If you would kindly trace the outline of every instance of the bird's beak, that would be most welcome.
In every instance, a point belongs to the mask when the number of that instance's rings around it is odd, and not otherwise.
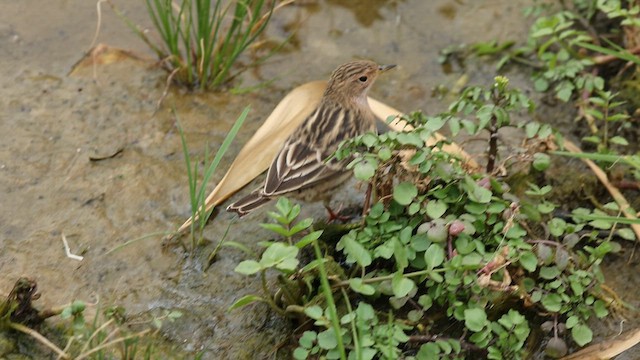
[[[390,65],[380,65],[378,68],[379,72],[385,72],[396,67],[395,63]]]

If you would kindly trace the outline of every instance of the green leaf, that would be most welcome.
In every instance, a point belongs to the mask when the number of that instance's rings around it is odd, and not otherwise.
[[[630,228],[621,228],[616,230],[616,234],[622,238],[626,240],[633,241],[636,239],[635,234]]]
[[[288,237],[289,236],[294,235],[303,230],[311,226],[313,222],[313,218],[308,218],[303,220],[302,220],[296,224],[290,229]]]
[[[395,187],[393,191],[393,199],[401,205],[409,205],[417,195],[418,191],[415,185],[409,182],[402,182]]]
[[[579,318],[576,316],[569,316],[566,321],[565,323],[566,327],[570,329],[577,325],[579,322]]]
[[[534,272],[537,266],[537,258],[535,254],[533,252],[529,251],[525,251],[521,253],[519,261],[523,268],[529,272]]]
[[[390,159],[392,155],[392,153],[390,149],[388,147],[384,146],[385,147],[381,147],[378,151],[378,156],[381,160],[385,161]]]
[[[476,252],[472,252],[462,257],[462,265],[466,266],[470,266],[474,267],[480,264],[483,260],[482,255]]]
[[[433,304],[433,301],[431,297],[427,295],[421,295],[418,300],[418,302],[422,307],[425,311],[431,308]]]
[[[404,277],[402,272],[396,272],[392,280],[392,289],[395,297],[400,298],[407,296],[409,292],[413,290],[416,284],[410,279]]]
[[[549,232],[554,236],[558,237],[562,235],[567,227],[567,223],[563,219],[557,218],[552,218],[548,223]]]
[[[538,77],[534,82],[534,89],[539,92],[544,92],[548,90],[549,86],[549,84],[547,80],[541,77]]]
[[[394,251],[394,257],[399,270],[404,270],[408,265],[408,259],[407,250],[404,244],[398,239],[394,237],[393,239]]]
[[[314,231],[306,235],[295,244],[296,247],[300,249],[304,247],[314,241],[318,239],[322,235],[323,231],[324,230],[317,230],[319,231]]]
[[[251,275],[256,273],[262,269],[261,265],[257,262],[253,260],[246,260],[239,263],[234,270],[236,272],[246,275]]]
[[[445,256],[444,248],[438,244],[431,244],[424,254],[426,266],[427,265],[427,270],[431,270],[439,266],[444,262]]]
[[[428,342],[430,343],[422,344],[417,354],[416,359],[421,360],[435,359],[439,359],[440,349],[439,347],[436,343],[432,342]]]
[[[265,301],[262,297],[254,295],[246,295],[239,299],[231,305],[228,309],[228,311],[231,311],[235,309],[243,307],[254,302],[258,302]]]
[[[354,176],[359,180],[363,181],[367,181],[373,177],[377,168],[377,164],[374,165],[373,163],[365,159],[357,163],[354,167]]]
[[[265,229],[276,233],[281,236],[286,237],[290,236],[289,231],[289,230],[284,227],[280,224],[270,223],[264,223],[259,225]]]
[[[540,272],[539,273],[540,277],[546,280],[552,280],[557,278],[560,274],[560,270],[555,266],[550,266],[548,267],[544,266],[540,268]]]
[[[364,295],[368,295],[369,296],[374,294],[376,289],[372,286],[363,282],[363,279],[359,278],[353,278],[349,280],[349,285],[351,289],[355,291]]]
[[[532,164],[533,168],[539,171],[544,171],[549,167],[550,163],[550,158],[547,154],[541,153],[535,153],[533,156],[533,162]]]
[[[317,336],[316,332],[312,331],[305,331],[302,335],[299,340],[299,344],[303,347],[307,349],[311,349],[313,347],[313,343],[317,340]]]
[[[604,301],[600,300],[596,300],[593,305],[593,308],[594,312],[598,318],[602,318],[606,317],[609,313],[607,306]]]
[[[555,293],[549,293],[551,294],[543,295],[541,302],[542,304],[548,311],[553,312],[559,312],[561,309],[562,304],[562,300],[561,296]]]
[[[593,338],[593,334],[590,328],[582,324],[578,324],[571,329],[571,333],[574,340],[581,347],[591,342]]]
[[[484,204],[488,203],[491,199],[492,193],[491,191],[477,184],[471,177],[467,176],[465,180],[466,184],[468,187],[467,192],[471,200],[479,203]]]
[[[402,132],[397,135],[397,139],[400,144],[407,145],[412,145],[418,148],[422,147],[424,144],[418,133],[414,132]]]
[[[611,138],[610,137],[609,142],[613,144],[625,146],[629,145],[628,141],[624,138],[620,136],[615,136]]]
[[[293,358],[297,360],[306,360],[309,354],[309,350],[304,348],[299,347],[295,349],[293,353]]]
[[[372,260],[370,253],[358,242],[354,239],[355,235],[354,233],[350,233],[342,237],[342,238],[338,243],[338,249],[344,249],[344,251],[347,255],[347,262],[351,263],[356,262],[360,267],[365,267],[371,264]]]
[[[540,123],[539,123],[532,121],[533,122],[528,122],[525,126],[525,133],[527,137],[528,138],[533,138],[538,132],[540,128]]]
[[[336,348],[338,341],[334,329],[330,328],[318,334],[317,338],[318,344],[322,349],[329,350]]]
[[[470,330],[474,332],[480,332],[487,324],[487,316],[484,309],[478,308],[472,308],[470,309],[465,309],[464,314],[465,326]]]
[[[294,270],[297,266],[299,262],[297,258],[296,259],[299,249],[295,246],[291,245],[287,245],[283,243],[274,243],[266,249],[261,258],[260,263],[263,269],[275,266],[276,268],[284,270]]]
[[[444,201],[438,200],[432,200],[427,203],[426,208],[426,212],[428,216],[432,219],[440,218],[446,211],[447,209],[447,205]]]
[[[315,320],[321,319],[323,315],[323,311],[321,307],[317,305],[314,305],[307,307],[304,309],[304,313],[311,318]]]

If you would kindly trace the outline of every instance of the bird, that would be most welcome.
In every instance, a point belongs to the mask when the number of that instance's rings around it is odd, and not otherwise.
[[[395,65],[379,65],[373,61],[360,60],[343,63],[333,71],[318,106],[308,115],[286,140],[268,169],[266,178],[263,185],[227,207],[227,211],[237,213],[241,218],[275,198],[283,195],[307,202],[323,201],[331,219],[338,218],[328,205],[335,190],[352,176],[352,172],[346,168],[351,159],[338,160],[332,157],[342,141],[369,132],[376,132],[376,123],[375,116],[368,103],[367,94],[379,74],[395,67]]]

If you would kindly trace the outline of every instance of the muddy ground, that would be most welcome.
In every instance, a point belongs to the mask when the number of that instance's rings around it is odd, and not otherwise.
[[[106,254],[120,244],[150,234],[173,230],[190,215],[186,168],[171,108],[175,106],[193,156],[201,158],[207,145],[214,151],[245,106],[251,105],[250,115],[224,162],[223,169],[289,89],[311,80],[326,79],[335,66],[354,58],[368,58],[381,63],[397,63],[399,68],[379,78],[370,95],[404,111],[422,109],[430,113],[445,109],[447,102],[431,96],[435,85],[453,87],[464,74],[470,83],[489,83],[495,74],[491,64],[474,63],[465,68],[443,69],[438,62],[438,52],[451,45],[491,40],[524,39],[530,22],[521,12],[530,1],[494,0],[466,2],[448,0],[300,1],[279,11],[270,24],[267,39],[280,42],[296,30],[290,44],[260,67],[241,76],[236,86],[244,89],[272,80],[267,87],[236,95],[226,92],[195,94],[172,88],[159,109],[166,74],[154,64],[152,53],[103,2],[99,42],[130,51],[145,60],[126,59],[94,68],[86,67],[69,76],[72,67],[90,50],[97,22],[96,2],[83,0],[21,1],[0,0],[0,253],[0,294],[6,294],[20,275],[36,279],[42,294],[38,307],[58,306],[79,299],[123,306],[131,317],[160,316],[166,311],[180,310],[184,316],[161,331],[166,348],[177,358],[190,358],[202,350],[205,359],[271,358],[287,334],[287,326],[264,306],[251,306],[240,312],[227,313],[227,307],[243,295],[258,291],[258,280],[233,273],[234,266],[245,257],[238,251],[224,247],[209,270],[203,271],[206,257],[234,217],[222,212],[209,226],[204,236],[213,243],[192,258],[176,247],[164,252],[158,235]],[[231,225],[229,238],[257,249],[253,244],[270,236],[257,225],[266,218],[263,211]],[[114,4],[141,27],[151,29],[143,1],[113,0]],[[612,287],[623,295],[640,287],[636,271],[619,282],[611,275]],[[61,238],[66,236],[73,252],[85,257],[81,262],[66,257]],[[524,84],[525,75],[511,74],[514,84]],[[322,215],[322,206],[314,205],[304,211]],[[618,261],[614,273],[628,268]]]

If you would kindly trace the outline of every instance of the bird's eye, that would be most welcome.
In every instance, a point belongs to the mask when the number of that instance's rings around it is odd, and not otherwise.
[[[366,82],[368,78],[366,77],[368,76],[361,76],[360,78],[359,76],[359,81],[364,82]]]

